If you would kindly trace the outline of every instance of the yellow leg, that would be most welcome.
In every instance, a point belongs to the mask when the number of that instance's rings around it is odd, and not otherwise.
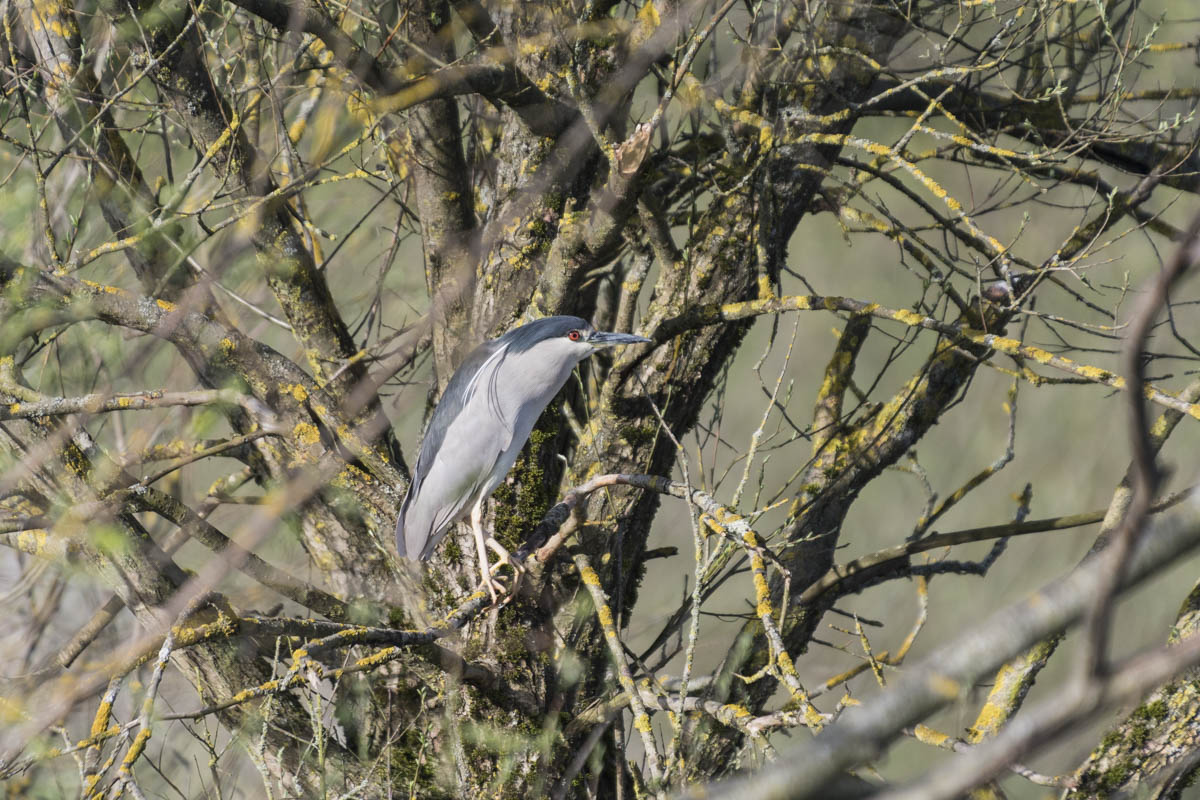
[[[494,603],[498,602],[499,597],[496,588],[504,589],[502,585],[497,583],[492,577],[490,564],[487,553],[487,542],[489,538],[485,536],[482,526],[482,508],[483,502],[481,498],[474,506],[471,512],[471,524],[475,542],[482,582],[489,592]]]
[[[505,587],[511,596],[515,596],[526,572],[522,564],[514,560],[509,552],[492,537],[487,537],[486,543],[497,555],[499,559],[496,564],[491,567],[492,574],[507,564],[513,571],[513,581],[511,587]]]
[[[520,583],[525,571],[523,567],[513,560],[509,552],[493,538],[484,533],[482,525],[482,500],[473,507],[471,514],[471,522],[477,553],[482,582],[491,595],[493,603],[500,603],[500,596],[507,594],[506,602],[513,596]],[[510,566],[515,574],[511,588],[497,580],[494,575],[504,565]],[[495,551],[500,558],[494,566],[490,562],[486,552],[489,547]]]

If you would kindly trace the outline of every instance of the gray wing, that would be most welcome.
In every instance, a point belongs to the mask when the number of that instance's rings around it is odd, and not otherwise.
[[[509,425],[493,426],[477,412],[491,404],[493,388],[490,380],[479,386],[479,374],[492,357],[502,357],[503,340],[492,340],[482,344],[470,353],[452,377],[430,420],[414,469],[411,484],[400,511],[395,532],[398,551],[402,557],[427,559],[448,528],[466,512],[512,437]]]

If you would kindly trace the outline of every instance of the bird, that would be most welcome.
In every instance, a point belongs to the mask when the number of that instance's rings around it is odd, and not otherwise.
[[[528,322],[474,348],[452,376],[428,424],[396,525],[396,545],[400,555],[411,560],[428,560],[453,524],[469,512],[482,581],[496,603],[498,590],[507,590],[493,579],[487,549],[490,545],[502,562],[512,566],[518,577],[521,569],[501,545],[482,531],[483,504],[510,471],[542,411],[567,381],[577,363],[603,348],[652,342],[641,335],[597,331],[587,320],[574,316],[551,316]]]

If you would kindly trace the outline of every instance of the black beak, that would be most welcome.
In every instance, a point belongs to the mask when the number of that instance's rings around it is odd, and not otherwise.
[[[597,349],[639,343],[649,343],[653,340],[643,337],[631,334],[597,331],[588,338],[588,343]]]

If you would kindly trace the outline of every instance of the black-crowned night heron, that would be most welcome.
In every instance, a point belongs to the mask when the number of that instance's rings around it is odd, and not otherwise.
[[[505,563],[519,570],[503,547],[483,533],[481,520],[483,503],[506,477],[543,410],[567,380],[576,364],[601,348],[652,341],[641,336],[596,331],[586,320],[571,316],[554,316],[533,321],[474,348],[451,378],[430,420],[396,527],[396,543],[401,556],[426,561],[451,526],[469,511],[483,583],[496,600],[498,587],[486,552],[489,545]]]

